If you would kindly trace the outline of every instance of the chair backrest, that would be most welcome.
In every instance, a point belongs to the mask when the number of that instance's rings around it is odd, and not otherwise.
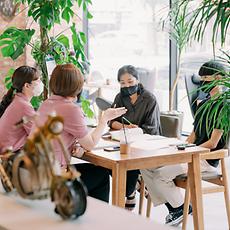
[[[145,89],[151,92],[153,92],[153,91],[155,87],[156,75],[156,71],[143,68],[137,67],[139,68],[136,68],[138,72],[139,82],[143,85]]]
[[[112,104],[113,103],[101,97],[97,97],[96,99],[96,103],[98,107],[101,111],[103,111],[109,108],[111,108]]]
[[[196,110],[197,104],[196,102],[198,97],[198,88],[200,85],[200,77],[194,74],[190,75],[186,75],[185,78],[185,84],[188,98],[191,111],[193,118]]]
[[[181,133],[180,130],[180,121],[179,117],[175,116],[168,115],[164,114],[161,114],[160,117],[162,131],[162,135],[168,137],[173,137],[180,138]]]

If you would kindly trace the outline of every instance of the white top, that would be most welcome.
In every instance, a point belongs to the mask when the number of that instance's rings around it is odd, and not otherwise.
[[[62,220],[60,216],[54,213],[54,204],[49,199],[32,201],[23,199],[13,194],[10,196],[0,194],[0,227],[13,230],[47,230],[77,230],[113,230],[124,229],[141,230],[139,229],[148,230],[168,230],[173,228],[159,224],[120,208],[113,206],[111,206],[101,201],[88,197],[88,206],[85,214],[76,220]]]

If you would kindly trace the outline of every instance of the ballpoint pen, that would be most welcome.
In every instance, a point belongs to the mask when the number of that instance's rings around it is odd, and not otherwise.
[[[122,119],[129,123],[131,126],[132,124],[128,119],[123,116]]]

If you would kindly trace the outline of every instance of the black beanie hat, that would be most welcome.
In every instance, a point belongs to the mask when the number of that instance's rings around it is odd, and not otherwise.
[[[199,71],[199,75],[202,76],[210,76],[219,74],[223,76],[225,75],[225,70],[226,72],[225,66],[220,63],[216,61],[210,61],[205,63],[200,67]]]

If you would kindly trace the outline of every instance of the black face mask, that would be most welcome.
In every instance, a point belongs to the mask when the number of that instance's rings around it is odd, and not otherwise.
[[[200,81],[200,84],[202,85],[199,85],[203,87],[204,86],[206,87],[202,89],[203,92],[210,93],[210,91],[216,86],[214,85],[211,86],[212,82],[204,81]]]
[[[125,97],[130,96],[134,94],[138,91],[138,85],[133,85],[135,86],[125,87],[124,87],[120,89],[121,93],[121,95]]]

